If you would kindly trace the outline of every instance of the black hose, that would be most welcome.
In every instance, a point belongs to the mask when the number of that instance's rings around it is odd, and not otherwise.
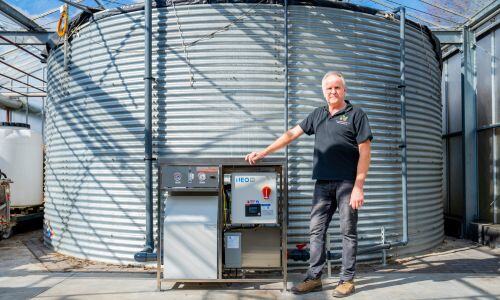
[[[290,249],[288,252],[288,259],[296,261],[308,261],[310,257],[309,249]],[[358,255],[376,252],[385,249],[389,249],[392,247],[403,245],[404,244],[398,243],[390,244],[392,243],[388,243],[384,244],[381,244],[368,247],[359,249],[356,254]],[[327,260],[336,260],[341,258],[341,253],[334,253],[330,251],[327,251]]]

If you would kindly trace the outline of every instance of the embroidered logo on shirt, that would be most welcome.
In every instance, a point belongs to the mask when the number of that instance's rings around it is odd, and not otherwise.
[[[345,125],[349,125],[349,122],[347,122],[348,120],[348,116],[344,114],[343,116],[342,114],[336,122],[339,124]]]

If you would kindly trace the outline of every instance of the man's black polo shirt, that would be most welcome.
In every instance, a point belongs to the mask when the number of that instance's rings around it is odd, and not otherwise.
[[[346,107],[338,112],[331,117],[327,106],[317,108],[304,119],[299,125],[307,135],[315,134],[314,158],[313,163],[313,173],[312,178],[319,180],[355,180],[357,171],[357,165],[359,158],[358,144],[373,138],[367,116],[361,108],[352,105],[346,100]]]

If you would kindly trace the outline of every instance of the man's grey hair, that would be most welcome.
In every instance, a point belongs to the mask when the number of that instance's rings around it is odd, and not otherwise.
[[[323,87],[327,78],[331,76],[336,76],[340,78],[343,84],[344,88],[348,88],[347,87],[344,76],[339,72],[333,71],[328,71],[324,76],[322,80],[322,87]]]

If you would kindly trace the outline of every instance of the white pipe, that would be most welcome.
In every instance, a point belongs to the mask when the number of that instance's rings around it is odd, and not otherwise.
[[[22,110],[26,108],[27,104],[18,98],[14,97],[6,97],[5,95],[1,94],[0,95],[0,107],[14,111],[17,110]],[[31,113],[36,114],[37,114],[41,113],[41,109],[32,105],[28,105],[28,109]]]

